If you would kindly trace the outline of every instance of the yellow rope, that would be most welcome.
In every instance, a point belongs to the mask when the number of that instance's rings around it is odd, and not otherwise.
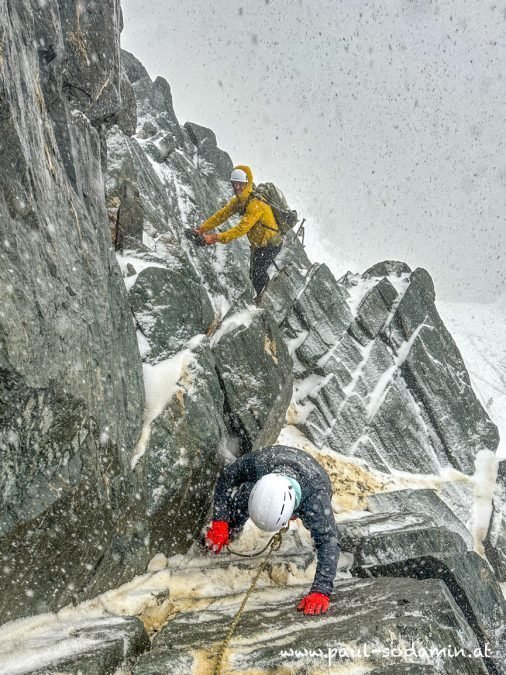
[[[270,543],[271,547],[267,555],[262,562],[253,580],[249,589],[246,593],[244,598],[223,642],[218,650],[216,663],[214,671],[214,675],[220,675],[222,672],[222,663],[225,652],[230,642],[236,627],[240,619],[246,604],[256,585],[262,571],[272,552],[278,550],[282,542],[282,534],[288,530],[288,524],[271,538]]]

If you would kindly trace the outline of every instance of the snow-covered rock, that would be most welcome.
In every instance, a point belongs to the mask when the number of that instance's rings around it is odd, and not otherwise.
[[[410,490],[406,490],[387,492],[372,495],[368,498],[367,507],[371,513],[397,514],[411,511],[411,512],[428,516],[441,528],[446,528],[459,534],[465,542],[469,549],[473,548],[473,539],[470,531],[465,525],[433,490],[424,489]]]
[[[487,557],[492,565],[497,575],[498,579],[502,582],[506,581],[506,460],[499,462],[499,467],[496,488],[493,498],[493,510],[490,522],[490,526],[484,544]]]
[[[434,303],[434,289],[429,274],[420,268],[412,272],[405,265],[390,263],[374,268],[360,277],[348,275],[337,284],[325,266],[314,265],[308,273],[292,267],[290,278],[296,291],[295,297],[284,277],[271,283],[265,305],[271,307],[289,344],[293,345],[296,378],[291,421],[319,446],[328,445],[337,452],[360,458],[382,471],[401,470],[422,473],[437,473],[446,467],[453,467],[470,475],[474,470],[474,457],[483,449],[496,450],[499,434],[473,391],[461,355],[439,316]],[[394,271],[391,277],[373,277],[373,270]]]
[[[499,674],[503,672],[506,659],[506,604],[500,588],[489,564],[474,552],[455,553],[450,551],[446,553],[437,553],[386,564],[372,565],[363,570],[357,569],[355,573],[366,578],[375,577],[382,578],[391,576],[396,581],[400,581],[399,577],[406,577],[420,580],[437,579],[444,583],[447,592],[452,595],[478,640],[482,654],[488,653],[485,662],[489,673]]]
[[[480,653],[479,643],[444,583],[436,580],[384,579],[346,580],[336,583],[331,608],[324,617],[306,617],[296,612],[295,606],[302,590],[285,591],[284,596],[261,594],[259,603],[247,606],[226,651],[223,665],[225,672],[271,672],[283,668],[292,673],[351,672],[401,673],[420,672],[475,674],[488,672]],[[139,658],[133,671],[134,675],[146,675],[157,672],[201,672],[212,671],[219,647],[224,639],[237,607],[220,599],[206,608],[179,614],[154,638],[152,650]]]

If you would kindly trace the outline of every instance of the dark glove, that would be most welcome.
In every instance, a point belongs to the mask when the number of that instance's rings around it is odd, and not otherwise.
[[[212,245],[217,243],[218,239],[218,235],[213,233],[214,234],[203,234],[202,236],[203,242],[204,240],[205,245]]]
[[[297,608],[300,612],[303,610],[305,614],[311,615],[325,613],[329,607],[329,597],[323,593],[313,592],[304,597],[300,602]]]
[[[206,534],[205,543],[208,548],[218,554],[222,549],[225,546],[229,543],[229,533],[228,522],[222,521],[213,521],[210,528]]]
[[[207,245],[204,242],[203,237],[197,229],[185,229],[184,233],[187,239],[189,239],[193,243],[198,246],[203,246]]]

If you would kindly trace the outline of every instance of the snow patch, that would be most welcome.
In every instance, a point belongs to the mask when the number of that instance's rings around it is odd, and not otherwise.
[[[474,488],[474,501],[472,519],[472,532],[474,543],[474,550],[481,555],[485,555],[483,543],[488,531],[493,508],[493,498],[496,484],[498,469],[498,460],[495,454],[488,450],[482,450],[477,453],[475,460],[475,472],[473,476]]]
[[[394,364],[382,374],[372,393],[370,394],[367,406],[367,410],[369,421],[373,418],[383,403],[387,390],[388,385],[392,380],[407,358],[414,343],[423,328],[434,329],[429,324],[420,324],[413,333],[408,341],[402,344],[398,352],[394,357]]]
[[[346,300],[349,307],[354,316],[355,316],[362,301],[365,297],[384,277],[373,277],[364,279],[360,278],[352,278],[351,286],[346,285],[346,289],[348,293]],[[410,273],[405,273],[398,276],[390,276],[386,277],[393,287],[395,288],[399,295],[396,301],[396,306],[409,286],[410,280]]]
[[[56,662],[64,659],[78,656],[110,641],[112,635],[106,630],[115,626],[121,629],[121,624],[125,622],[124,617],[115,617],[105,618],[103,609],[77,608],[73,611],[64,610],[57,614],[48,613],[25,619],[8,623],[0,628],[0,675],[18,675],[39,671],[53,665],[52,672]],[[89,631],[89,637],[80,636],[78,631]],[[126,640],[126,634],[122,636],[120,629],[118,636]]]
[[[119,253],[116,253],[116,257],[122,273],[127,290],[131,289],[135,283],[140,273],[145,269],[152,267],[162,268],[167,269],[166,265],[137,257],[127,254],[123,255]],[[128,263],[132,265],[136,272],[136,274],[127,277],[128,272],[127,269]]]
[[[197,346],[205,336],[200,335],[194,337],[188,344],[188,348],[181,351],[172,357],[154,365],[143,363],[143,372],[145,391],[145,406],[143,426],[140,438],[135,449],[131,462],[132,470],[144,454],[149,440],[152,422],[160,415],[168,403],[181,387],[178,384],[184,372],[194,357],[192,349]]]
[[[247,328],[250,326],[255,316],[263,311],[262,309],[251,306],[246,309],[236,313],[224,320],[211,338],[210,343],[211,348],[214,348],[222,338],[222,337],[240,327]]]

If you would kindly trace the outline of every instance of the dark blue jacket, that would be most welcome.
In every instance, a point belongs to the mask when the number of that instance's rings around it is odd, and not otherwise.
[[[340,551],[336,526],[331,503],[332,491],[330,480],[322,466],[308,454],[296,448],[278,445],[252,452],[241,457],[224,469],[219,478],[215,489],[213,519],[230,522],[230,502],[234,488],[244,483],[254,483],[267,473],[281,473],[297,480],[301,488],[301,500],[293,515],[299,517],[312,536],[317,550],[317,568],[311,591],[331,595]]]

